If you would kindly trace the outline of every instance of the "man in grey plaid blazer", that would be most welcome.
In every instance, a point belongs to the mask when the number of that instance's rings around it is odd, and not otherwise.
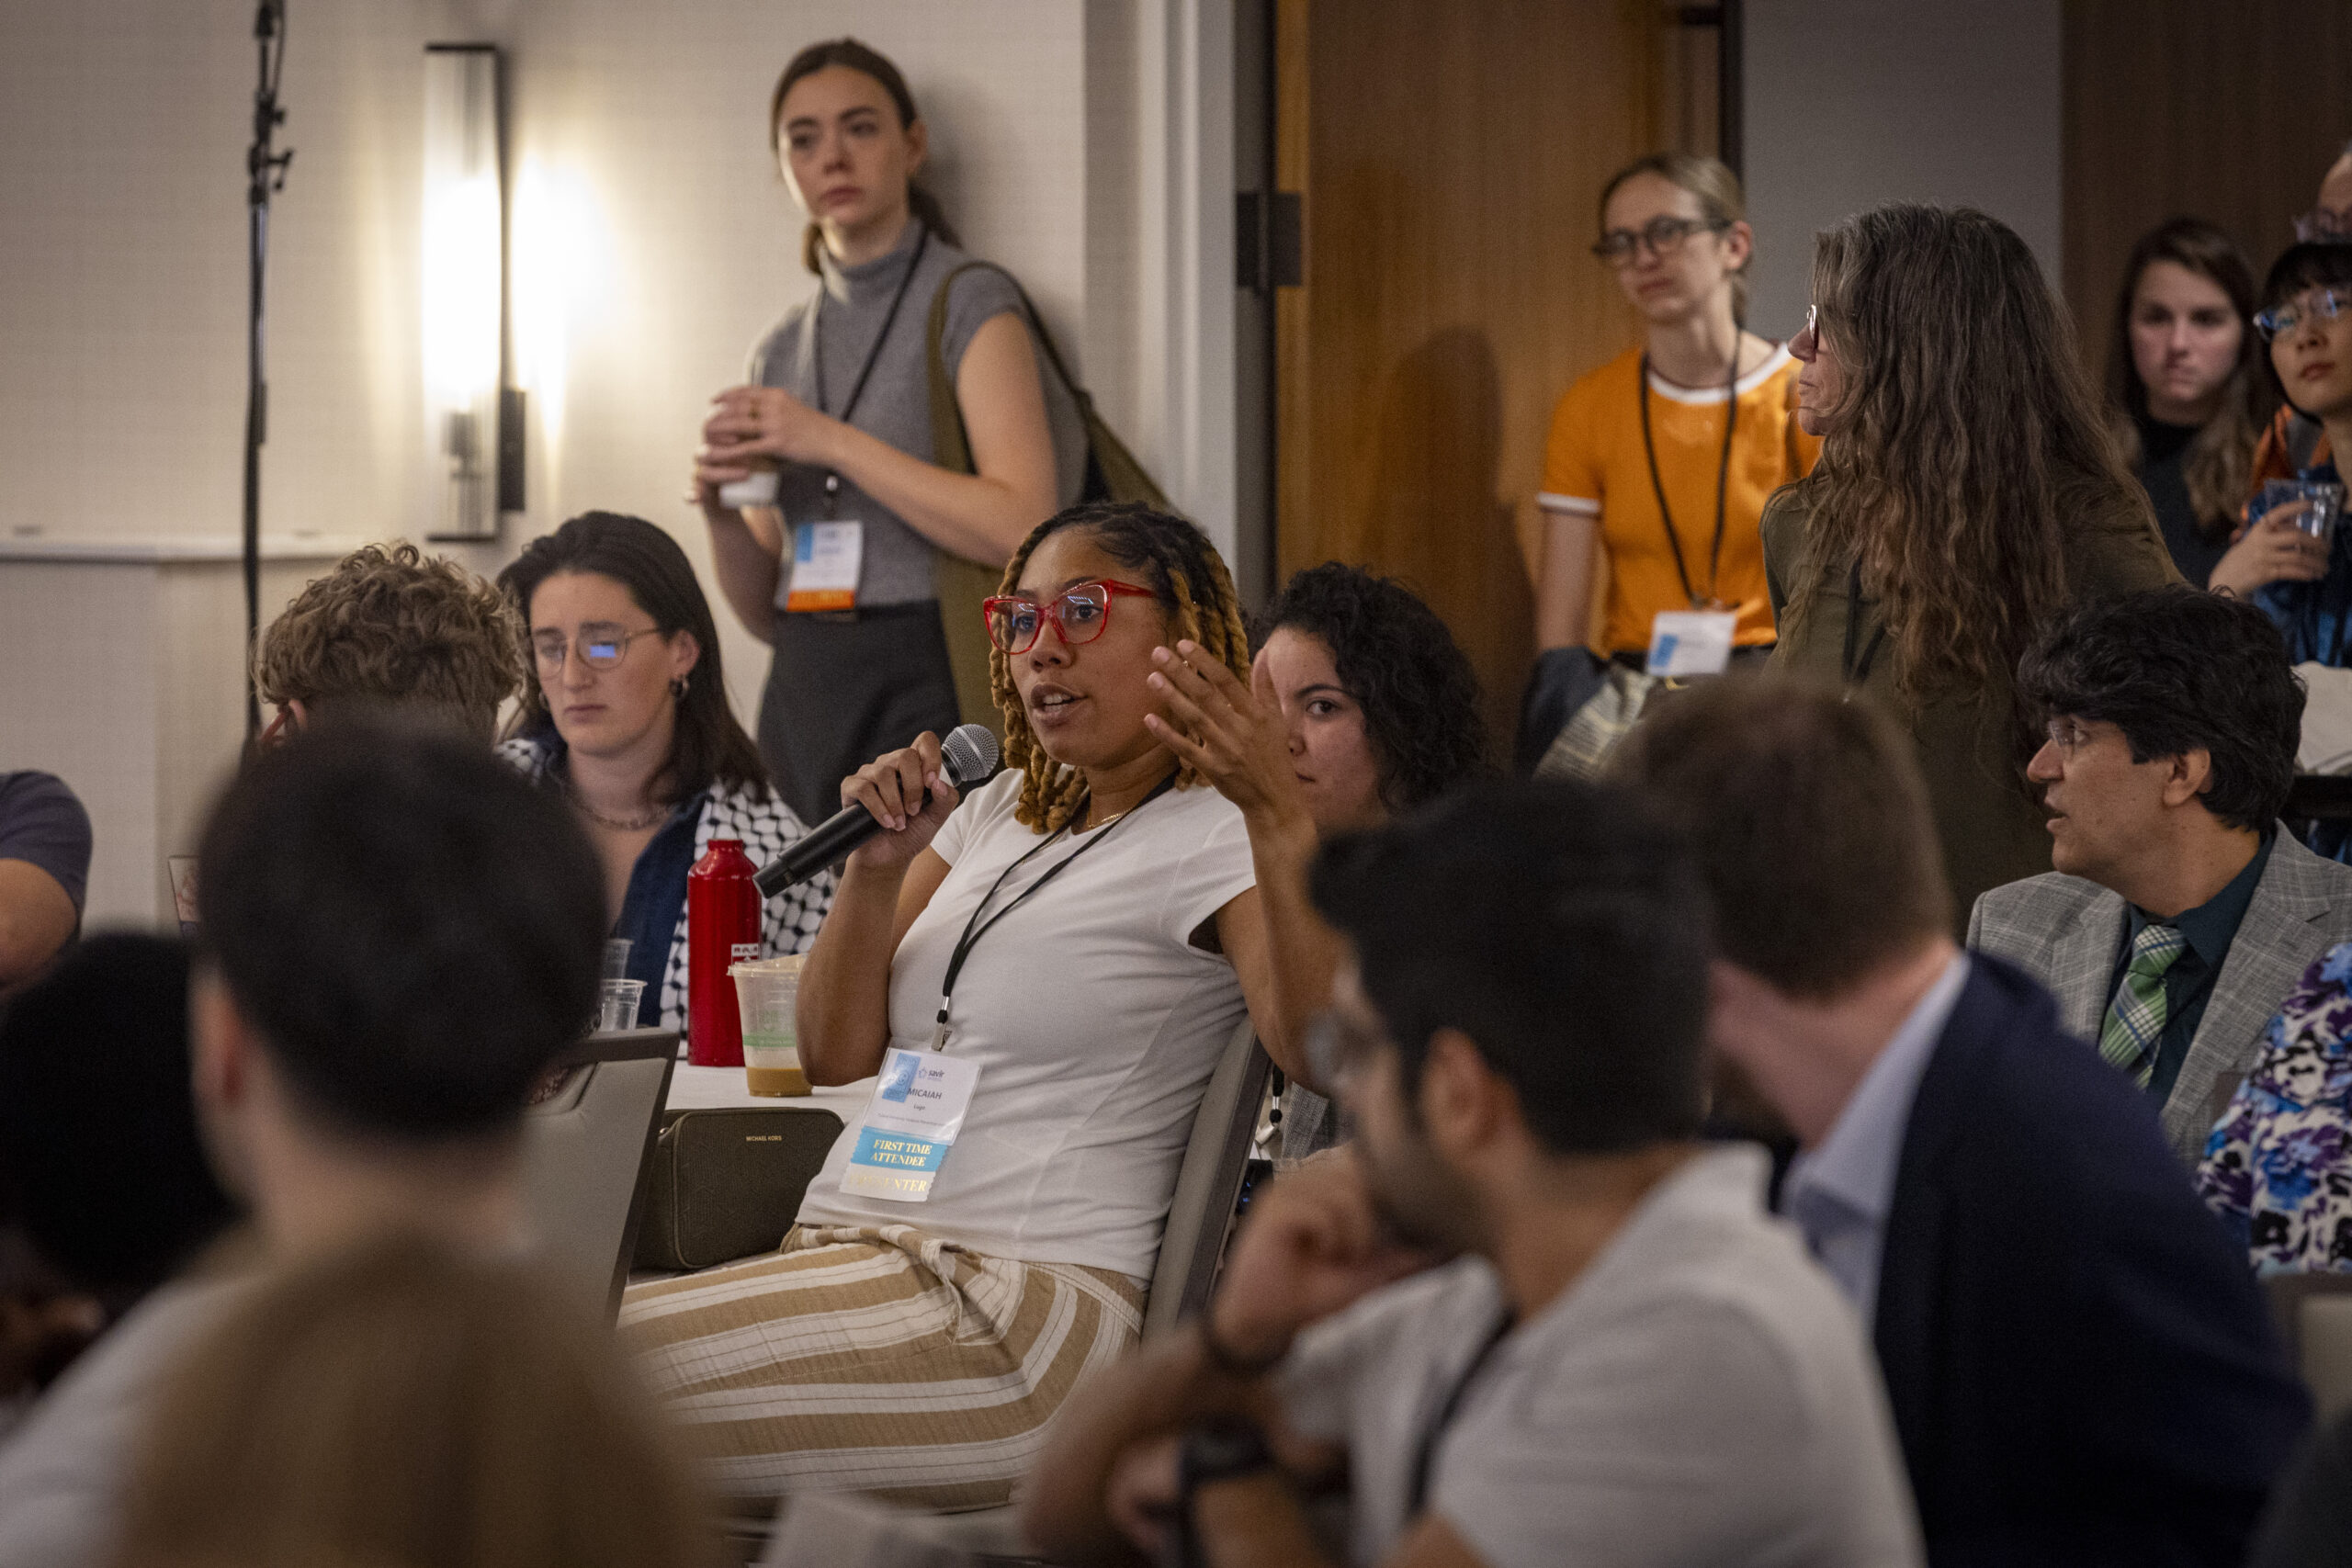
[[[2184,1159],[2196,1160],[2222,1106],[2253,1064],[2271,1019],[2308,966],[2335,943],[2352,938],[2352,869],[2312,854],[2277,823],[2292,775],[2304,696],[2274,626],[2258,609],[2226,596],[2172,588],[2083,605],[2052,624],[2022,665],[2020,690],[2048,718],[2048,739],[2028,767],[2052,814],[2053,872],[1991,890],[1979,898],[1970,917],[1969,947],[2020,964],[2055,994],[2063,1023],[2157,1096],[2167,1138]]]

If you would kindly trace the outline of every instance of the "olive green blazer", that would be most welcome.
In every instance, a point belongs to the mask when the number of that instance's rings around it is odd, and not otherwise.
[[[1939,695],[1921,706],[1900,695],[1898,657],[1890,639],[1872,661],[1856,693],[1878,703],[1913,735],[1926,780],[1953,899],[1954,934],[1958,937],[1977,897],[1990,888],[2052,870],[2046,816],[2022,772],[2026,758],[2017,754],[2014,685],[2007,680],[1985,691]],[[1781,490],[1768,503],[1760,524],[1769,590],[1780,633],[1770,668],[1832,685],[1843,682],[1850,562],[1816,559],[1809,546],[1809,515],[1793,487]],[[2180,581],[2143,493],[2135,486],[2103,512],[2086,514],[2069,541],[2067,581],[2077,597],[2127,592]],[[1873,600],[1860,601],[1856,647],[1867,647],[1879,624]]]

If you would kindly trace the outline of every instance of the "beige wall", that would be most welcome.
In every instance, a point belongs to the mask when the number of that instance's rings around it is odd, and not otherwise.
[[[529,506],[493,545],[449,548],[486,573],[567,514],[594,506],[638,512],[673,530],[709,579],[704,526],[679,498],[707,399],[739,377],[750,341],[812,285],[796,259],[799,220],[766,155],[763,120],[775,73],[802,42],[853,31],[899,61],[933,128],[936,186],[973,249],[1019,273],[1129,445],[1221,542],[1232,539],[1230,4],[1212,0],[290,0],[284,140],[298,154],[274,213],[268,304],[272,416],[264,468],[265,529],[366,537],[422,535],[427,504],[417,338],[421,54],[428,39],[492,40],[507,50],[515,373],[531,396]],[[246,240],[242,170],[255,62],[243,0],[28,0],[0,6],[0,536],[219,537],[239,525]],[[92,671],[88,712],[105,712],[101,616],[63,615],[55,667]],[[730,688],[748,723],[764,676],[766,652],[719,610]],[[58,765],[40,729],[7,722],[20,669],[0,675],[0,767]],[[163,649],[166,665],[234,681],[235,648]],[[182,639],[233,637],[234,615],[187,614],[174,624]]]
[[[1750,317],[1756,331],[1786,338],[1804,325],[1815,232],[1874,204],[1896,200],[1976,206],[2014,227],[2033,251],[2053,286],[2061,276],[2061,0],[1750,0],[1745,10],[1745,178],[1758,241]]]

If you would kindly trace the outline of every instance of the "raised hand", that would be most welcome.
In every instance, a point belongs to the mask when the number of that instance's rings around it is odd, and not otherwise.
[[[1151,731],[1250,818],[1312,824],[1291,755],[1288,732],[1263,657],[1253,663],[1250,685],[1245,686],[1220,661],[1207,657],[1195,642],[1186,639],[1152,652],[1158,669],[1147,679],[1167,710],[1167,716],[1146,716]]]

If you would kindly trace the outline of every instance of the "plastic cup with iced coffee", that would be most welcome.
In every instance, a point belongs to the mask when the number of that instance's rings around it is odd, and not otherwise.
[[[771,1097],[807,1096],[812,1089],[800,1065],[797,1043],[796,1010],[801,955],[790,955],[772,959],[739,962],[729,967],[739,997],[747,1090],[751,1095]]]

